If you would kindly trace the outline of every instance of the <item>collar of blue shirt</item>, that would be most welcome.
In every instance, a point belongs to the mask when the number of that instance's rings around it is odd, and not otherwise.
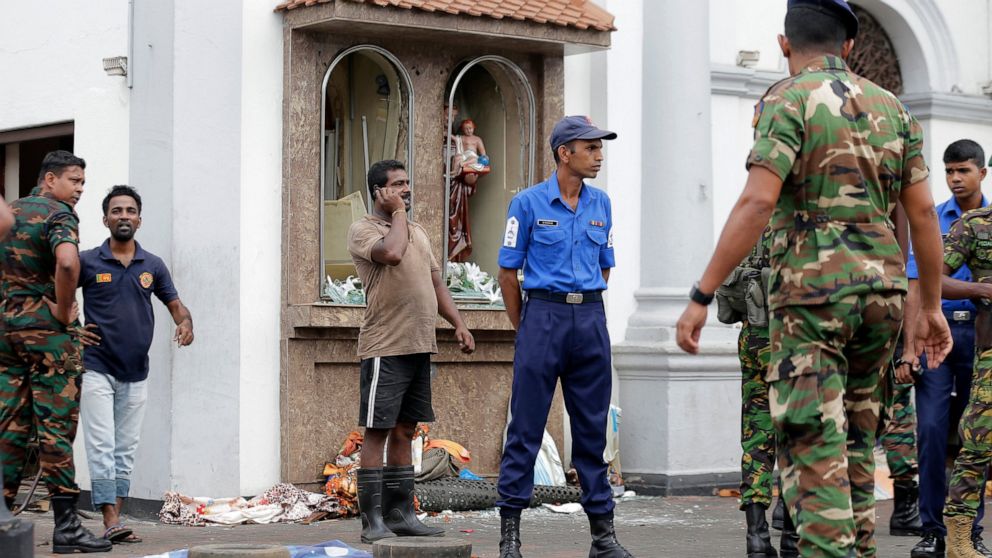
[[[559,183],[557,177],[557,172],[553,172],[546,183],[547,200],[550,206],[557,199],[564,207],[571,208],[562,197]],[[580,206],[584,205],[589,199],[589,191],[587,185],[583,182],[580,189],[579,198]]]
[[[111,251],[109,244],[110,239],[108,237],[99,248],[99,254],[101,259],[111,261],[117,261],[117,258],[114,257]],[[137,241],[135,241],[135,254],[131,261],[143,261],[146,256],[145,252]]]

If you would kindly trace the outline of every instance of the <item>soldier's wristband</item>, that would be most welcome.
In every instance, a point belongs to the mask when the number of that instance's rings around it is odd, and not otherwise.
[[[714,293],[703,293],[699,288],[699,282],[697,281],[693,286],[689,294],[691,300],[704,306],[707,306],[712,303],[715,295]]]

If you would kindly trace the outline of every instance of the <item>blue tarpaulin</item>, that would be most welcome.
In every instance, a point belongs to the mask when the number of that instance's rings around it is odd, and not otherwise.
[[[368,552],[355,549],[338,540],[333,540],[309,546],[302,546],[290,545],[286,547],[290,552],[291,558],[322,558],[326,557],[347,558],[372,558],[372,554]],[[183,549],[160,554],[146,556],[145,558],[188,558],[188,549]]]

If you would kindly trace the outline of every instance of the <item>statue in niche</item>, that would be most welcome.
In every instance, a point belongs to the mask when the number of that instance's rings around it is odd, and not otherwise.
[[[486,154],[483,140],[475,134],[475,123],[470,119],[465,119],[459,126],[460,134],[448,135],[447,146],[452,149],[450,198],[449,199],[449,237],[448,246],[449,260],[455,262],[465,262],[471,256],[472,246],[468,200],[475,192],[479,177],[490,172],[489,160]],[[452,107],[453,120],[458,113],[457,107]]]

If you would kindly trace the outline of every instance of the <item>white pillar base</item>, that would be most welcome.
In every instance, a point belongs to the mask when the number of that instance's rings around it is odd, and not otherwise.
[[[740,443],[741,375],[737,351],[739,329],[715,321],[715,306],[711,308],[709,321],[701,336],[700,354],[686,354],[675,344],[675,323],[689,300],[683,289],[654,288],[637,291],[638,311],[630,318],[626,341],[614,347],[614,365],[619,379],[623,421],[620,429],[624,480],[640,492],[665,494],[705,492],[715,486],[734,485],[740,482]]]

